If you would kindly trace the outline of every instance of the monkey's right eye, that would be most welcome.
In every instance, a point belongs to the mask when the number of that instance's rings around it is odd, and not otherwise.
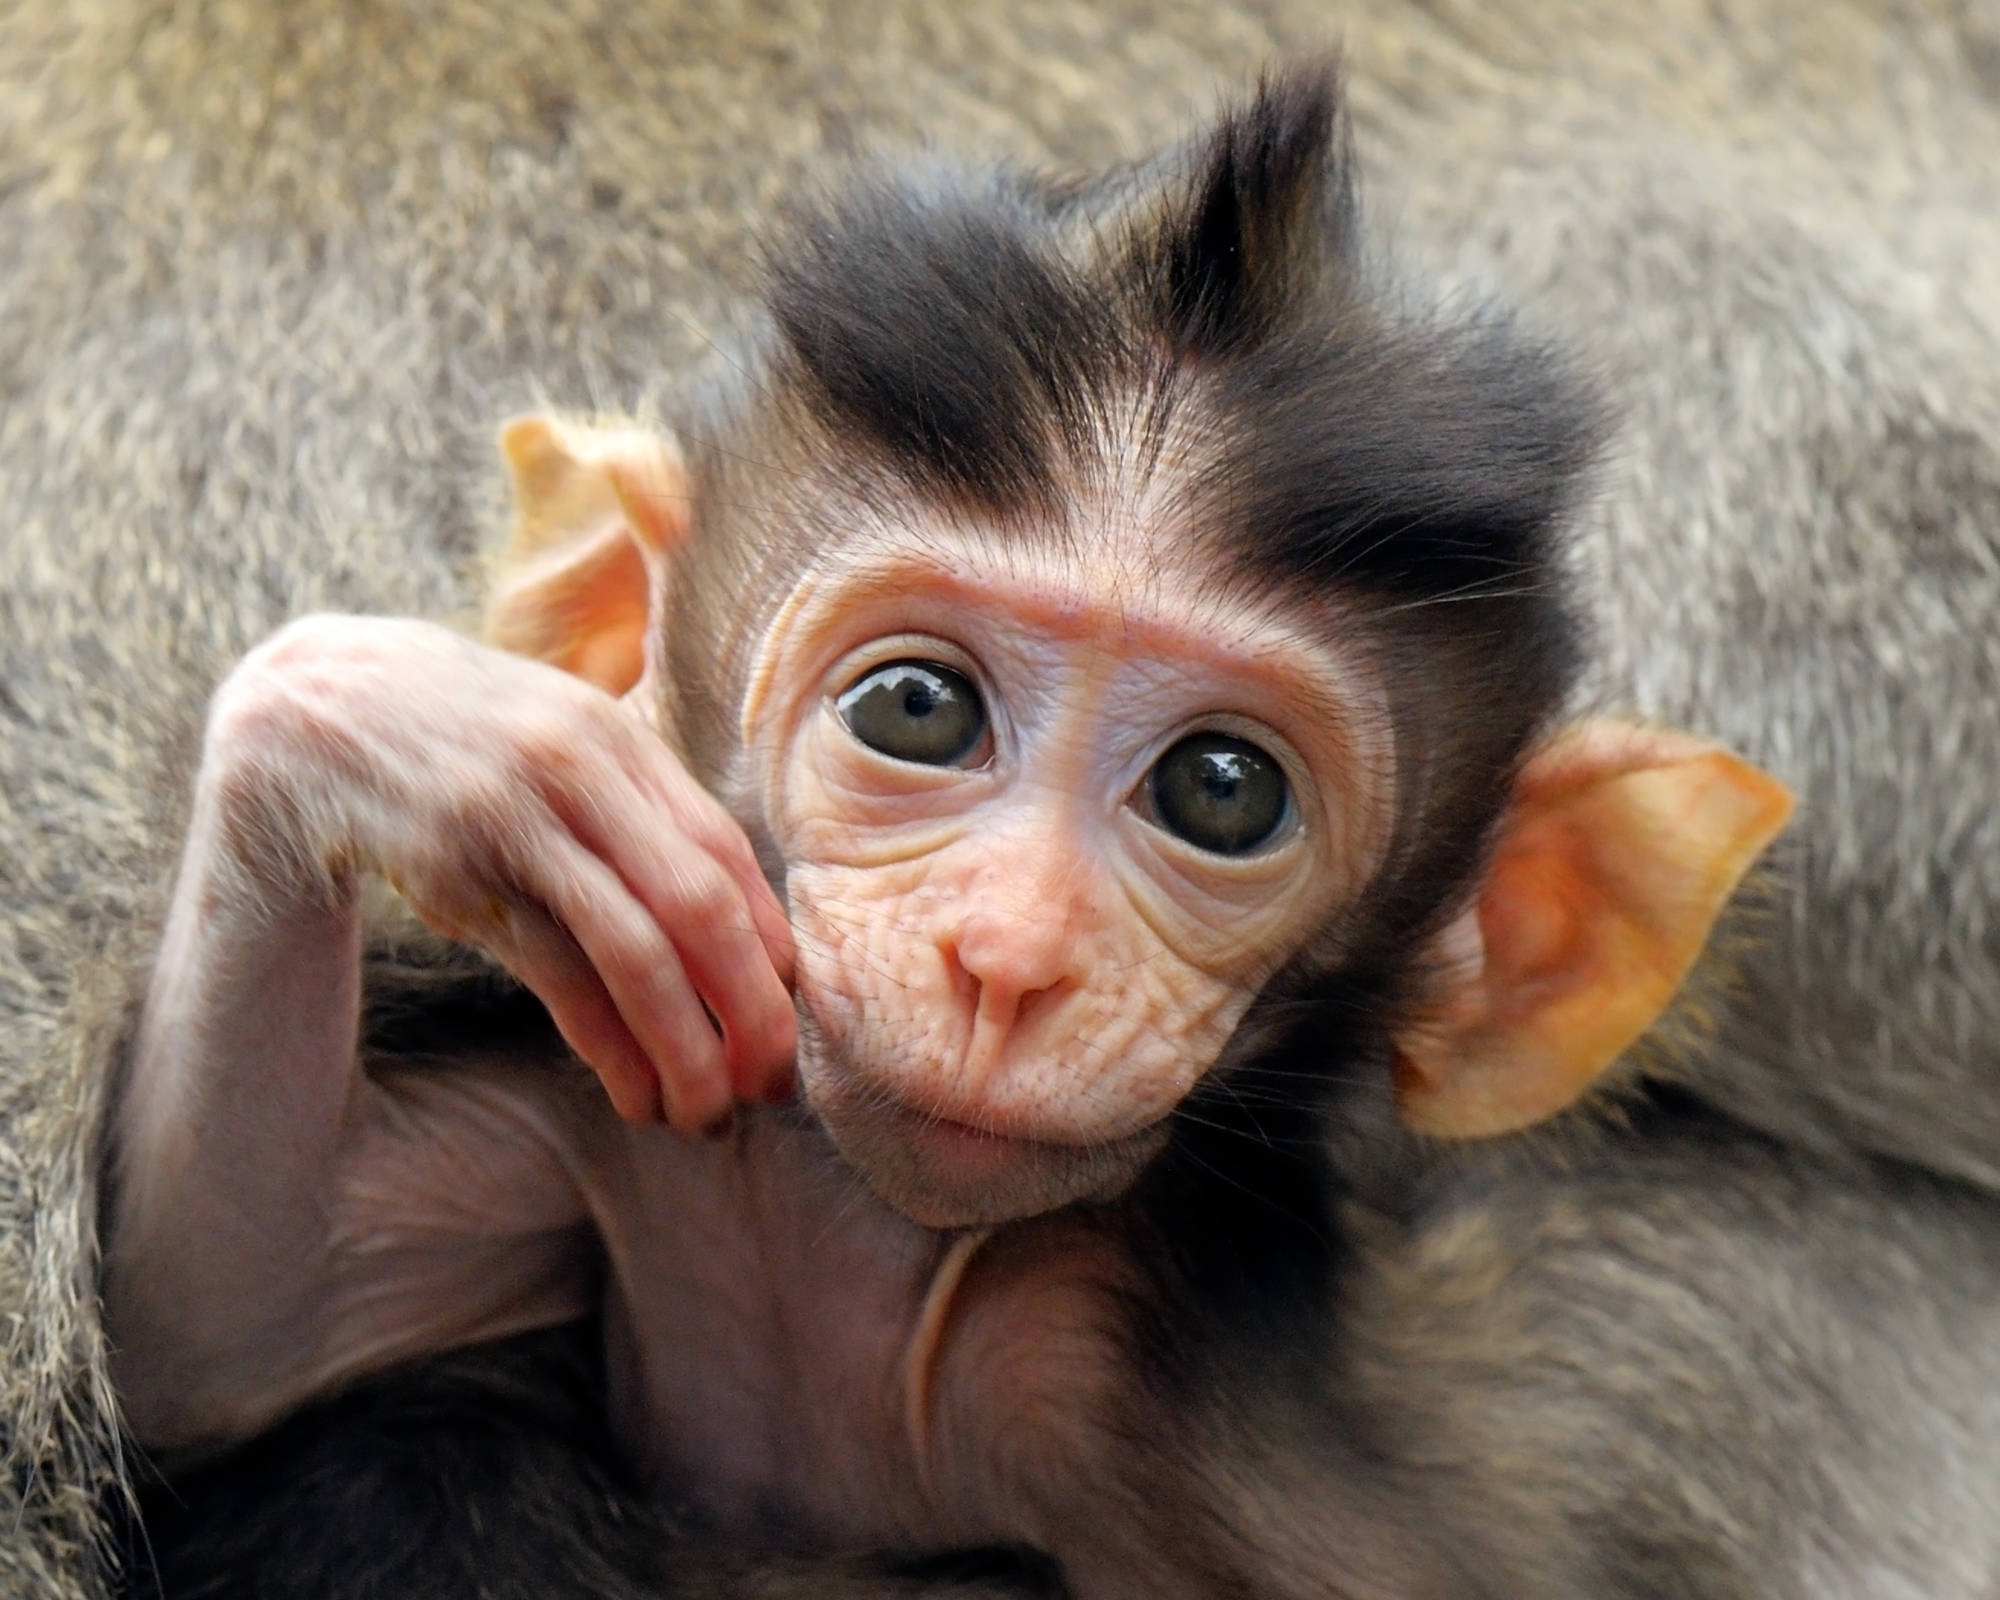
[[[939,663],[907,660],[893,662],[870,671],[838,696],[834,706],[843,723],[862,744],[893,759],[931,766],[973,766],[986,741],[987,718],[977,689],[965,675]]]

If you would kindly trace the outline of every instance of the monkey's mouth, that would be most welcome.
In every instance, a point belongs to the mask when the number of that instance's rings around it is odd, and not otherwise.
[[[1051,1142],[1011,1135],[949,1118],[926,1114],[906,1105],[894,1104],[884,1108],[919,1159],[937,1171],[950,1173],[958,1182],[976,1184],[983,1180],[1003,1180],[1016,1166],[1056,1158],[1071,1148]]]
[[[881,1198],[915,1222],[934,1229],[988,1226],[1038,1215],[1078,1201],[1108,1198],[1126,1189],[1166,1140],[1164,1122],[1117,1139],[1092,1143],[1066,1143],[1004,1133],[924,1111],[841,1072],[810,1074],[806,1080],[807,1098],[840,1151]]]

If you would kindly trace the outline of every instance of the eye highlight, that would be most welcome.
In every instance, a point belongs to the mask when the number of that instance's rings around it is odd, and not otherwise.
[[[1271,839],[1290,812],[1288,786],[1281,766],[1270,754],[1246,740],[1215,732],[1200,732],[1179,741],[1160,757],[1145,781],[1152,817],[1166,830],[1199,849],[1224,856],[1248,853]]]
[[[972,766],[986,745],[987,717],[978,690],[965,675],[941,663],[904,659],[872,669],[835,698],[835,711],[851,734],[865,746],[893,759],[929,766]]]

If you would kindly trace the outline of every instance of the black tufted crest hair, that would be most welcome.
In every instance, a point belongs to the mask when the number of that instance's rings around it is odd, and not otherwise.
[[[1191,357],[1216,356],[1247,349],[1282,329],[1289,310],[1321,289],[1323,271],[1352,271],[1356,220],[1350,153],[1331,71],[1300,71],[1267,82],[1243,113],[1224,118],[1192,155],[1189,180],[1162,205],[1159,226],[1140,241],[1127,269],[1151,291],[1155,321],[1176,354]]]
[[[1078,469],[1104,444],[1106,401],[1189,361],[1246,353],[1282,330],[1299,307],[1348,264],[1353,205],[1335,77],[1324,70],[1297,72],[1266,82],[1255,99],[1191,148],[1121,181],[1070,191],[1003,173],[969,184],[957,173],[926,184],[890,181],[863,186],[800,228],[771,275],[770,304],[787,349],[836,434],[869,438],[917,486],[997,514],[1056,510],[1050,483],[1062,468]]]
[[[1154,164],[1101,185],[1064,187],[1013,175],[868,183],[804,223],[774,266],[768,293],[784,363],[835,440],[864,443],[921,493],[1010,523],[1061,515],[1067,485],[1089,480],[1104,452],[1133,445],[1112,423],[1146,392],[1157,430],[1189,417],[1213,447],[1191,486],[1239,564],[1274,577],[1392,589],[1414,598],[1506,587],[1535,570],[1597,442],[1596,409],[1559,363],[1494,319],[1447,327],[1378,304],[1360,250],[1351,153],[1334,69],[1318,64],[1277,73],[1191,144]]]

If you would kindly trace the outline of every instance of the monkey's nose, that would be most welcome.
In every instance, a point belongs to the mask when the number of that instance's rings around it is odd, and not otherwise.
[[[1072,919],[1020,916],[990,911],[973,916],[939,943],[946,975],[970,1025],[961,1074],[963,1088],[976,1092],[986,1087],[1001,1068],[1011,1038],[1077,988],[1075,965],[1077,939]]]
[[[1009,1019],[1041,996],[1066,988],[1074,981],[1078,939],[1075,917],[1068,914],[1024,913],[1008,908],[978,908],[941,940],[941,951],[958,992],[980,1013]]]

